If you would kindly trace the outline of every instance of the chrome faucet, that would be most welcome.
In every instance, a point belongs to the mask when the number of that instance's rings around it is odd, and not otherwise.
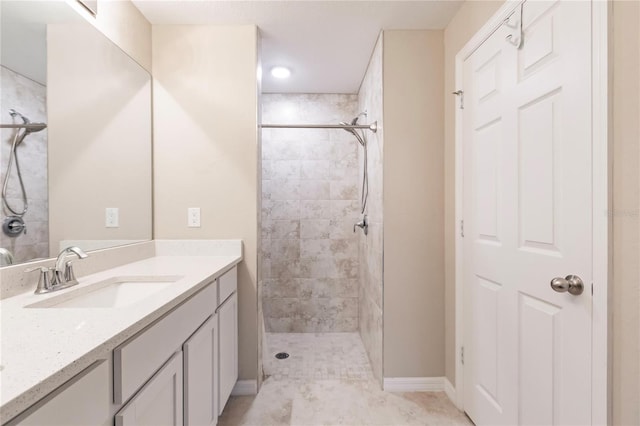
[[[57,285],[64,285],[64,287],[68,287],[78,283],[73,270],[72,260],[66,262],[66,256],[69,254],[75,254],[80,259],[84,259],[88,257],[88,255],[78,247],[74,246],[70,246],[62,250],[59,254],[56,260],[54,274]]]
[[[61,251],[56,260],[54,268],[40,267],[31,268],[24,271],[27,272],[39,271],[40,275],[37,287],[34,293],[38,294],[47,293],[70,287],[78,283],[73,270],[72,260],[67,261],[66,258],[69,254],[74,254],[80,259],[84,259],[88,257],[86,253],[78,247],[73,246],[65,248]]]

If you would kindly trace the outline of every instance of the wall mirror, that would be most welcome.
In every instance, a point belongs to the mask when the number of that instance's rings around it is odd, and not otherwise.
[[[98,1],[96,0],[76,0],[93,15],[97,15],[98,11]]]
[[[152,234],[151,109],[151,77],[144,69],[104,36],[64,1],[4,1],[0,2],[1,35],[0,74],[0,142],[0,183],[2,190],[0,246],[0,266],[56,256],[61,248],[72,245],[91,250],[149,240]],[[27,124],[21,128],[5,127]]]

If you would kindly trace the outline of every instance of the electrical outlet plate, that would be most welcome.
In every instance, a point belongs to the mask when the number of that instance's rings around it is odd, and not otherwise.
[[[188,208],[188,227],[199,227],[201,226],[200,213],[200,208]]]
[[[105,226],[108,228],[115,228],[119,227],[119,209],[117,208],[106,208],[105,213]]]

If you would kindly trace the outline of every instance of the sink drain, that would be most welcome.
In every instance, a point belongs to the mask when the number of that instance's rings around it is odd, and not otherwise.
[[[285,352],[279,352],[281,353],[277,353],[275,356],[276,359],[285,359],[289,357],[289,354]]]

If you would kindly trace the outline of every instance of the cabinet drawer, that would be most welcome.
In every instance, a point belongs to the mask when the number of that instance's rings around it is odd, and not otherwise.
[[[216,298],[216,289],[215,285],[209,285],[159,320],[114,350],[114,400],[115,404],[121,404],[128,400],[171,356],[175,352],[180,349],[182,345],[197,328],[213,313],[215,308],[211,302]]]
[[[110,412],[111,397],[110,392],[110,363],[103,360],[95,363],[31,407],[27,411],[11,421],[5,426],[13,426],[17,425],[26,426],[59,425],[71,426],[98,425],[108,426],[112,424],[112,416]]]
[[[221,305],[231,294],[237,290],[237,267],[233,268],[220,277],[218,279],[218,299],[217,306]]]
[[[182,352],[177,352],[141,390],[131,401],[115,415],[115,426],[165,425],[170,426],[183,426],[183,361]]]

